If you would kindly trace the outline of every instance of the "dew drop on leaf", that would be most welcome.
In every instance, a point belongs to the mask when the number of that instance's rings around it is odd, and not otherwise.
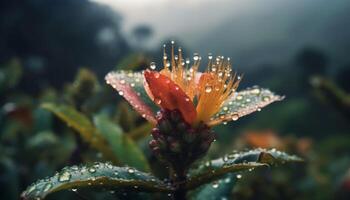
[[[52,188],[52,184],[51,183],[47,183],[49,184],[46,184],[43,190],[43,192],[47,192],[48,191]]]
[[[136,171],[134,169],[130,168],[128,169],[128,173],[132,174]]]
[[[213,182],[212,185],[213,188],[218,188],[219,187],[219,183],[217,182]]]
[[[92,167],[87,170],[91,173],[97,172],[95,171],[97,170],[93,167]]]
[[[67,171],[63,172],[59,177],[58,180],[61,182],[69,181],[71,177],[71,174],[68,172]]]

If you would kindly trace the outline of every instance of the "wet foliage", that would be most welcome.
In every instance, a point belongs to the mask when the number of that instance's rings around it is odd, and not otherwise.
[[[130,44],[120,31],[120,16],[108,8],[87,0],[52,2],[45,0],[0,2],[0,12],[0,106],[0,199],[173,199],[178,186],[169,177],[169,165],[155,154],[159,149],[150,149],[148,144],[152,139],[152,129],[156,126],[146,120],[141,106],[135,111],[123,98],[134,103],[137,97],[152,109],[146,114],[155,114],[159,109],[152,102],[144,89],[141,71],[164,60],[156,60],[160,52],[147,50],[147,43],[154,32],[151,27],[142,25],[133,29]],[[206,154],[200,154],[186,174],[185,187],[188,199],[238,199],[242,200],[257,199],[350,199],[350,143],[349,134],[350,100],[348,41],[332,39],[328,44],[341,46],[340,51],[333,52],[321,46],[300,42],[303,46],[293,49],[285,61],[278,52],[269,50],[251,52],[236,48],[250,57],[238,57],[237,63],[253,59],[253,66],[238,66],[238,72],[245,72],[237,94],[228,100],[214,119],[230,116],[223,124],[213,129],[217,134]],[[129,85],[136,93],[130,93],[126,87],[116,92],[106,84],[102,76],[110,70],[124,70],[116,75],[119,80],[110,85]],[[180,149],[172,135],[167,135],[166,144],[173,144],[164,151],[176,151]],[[227,52],[233,45],[228,40],[221,52]],[[216,34],[211,43],[224,43]],[[283,99],[281,103],[265,108],[268,104]],[[231,34],[228,28],[219,32]],[[268,41],[265,46],[276,46]],[[255,83],[262,87],[255,86],[246,88]],[[181,130],[181,125],[173,130]],[[199,59],[197,53],[192,57]],[[202,54],[206,50],[198,49]],[[151,60],[158,61],[150,65]],[[209,54],[204,60],[213,56]],[[245,116],[256,111],[253,115]]]

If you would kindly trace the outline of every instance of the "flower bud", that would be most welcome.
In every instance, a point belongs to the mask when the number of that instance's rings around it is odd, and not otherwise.
[[[187,131],[183,136],[184,140],[188,143],[192,143],[196,138],[198,134],[197,135],[193,129],[191,129]]]
[[[169,147],[171,151],[175,153],[179,153],[181,150],[181,146],[179,142],[175,141],[174,141],[170,143],[169,144],[170,147]]]
[[[169,121],[168,120],[163,118],[163,119],[158,122],[158,125],[159,131],[165,134],[170,134],[173,130],[171,125]]]
[[[170,112],[170,116],[172,121],[174,122],[178,122],[183,119],[182,118],[181,114],[178,110],[174,110]]]

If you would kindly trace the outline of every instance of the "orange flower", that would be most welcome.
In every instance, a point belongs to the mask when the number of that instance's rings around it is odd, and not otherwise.
[[[169,61],[164,46],[163,65],[162,71],[155,71],[155,64],[151,63],[150,69],[145,70],[142,74],[122,71],[109,73],[106,77],[106,81],[119,91],[120,95],[124,96],[135,109],[142,114],[142,116],[151,122],[156,123],[152,108],[144,94],[147,94],[154,103],[163,109],[172,110],[176,109],[180,111],[185,121],[193,126],[197,125],[201,122],[209,126],[213,126],[223,122],[230,121],[259,110],[263,107],[284,97],[272,94],[269,90],[256,87],[250,88],[241,92],[236,91],[241,79],[236,73],[232,73],[230,59],[222,56],[214,58],[209,54],[207,68],[203,73],[198,72],[201,60],[201,58],[198,54],[194,54],[192,66],[189,59],[184,60],[182,54],[182,49],[178,48],[178,55],[175,55],[174,45],[172,41],[171,56]]]

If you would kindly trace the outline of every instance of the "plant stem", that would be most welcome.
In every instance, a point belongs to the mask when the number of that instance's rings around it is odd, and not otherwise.
[[[176,169],[173,169],[170,171],[171,175],[171,179],[176,189],[173,195],[173,199],[176,200],[185,200],[187,199],[186,194],[187,196],[187,189],[185,188],[186,180],[187,182],[186,172],[187,170],[181,167]]]

